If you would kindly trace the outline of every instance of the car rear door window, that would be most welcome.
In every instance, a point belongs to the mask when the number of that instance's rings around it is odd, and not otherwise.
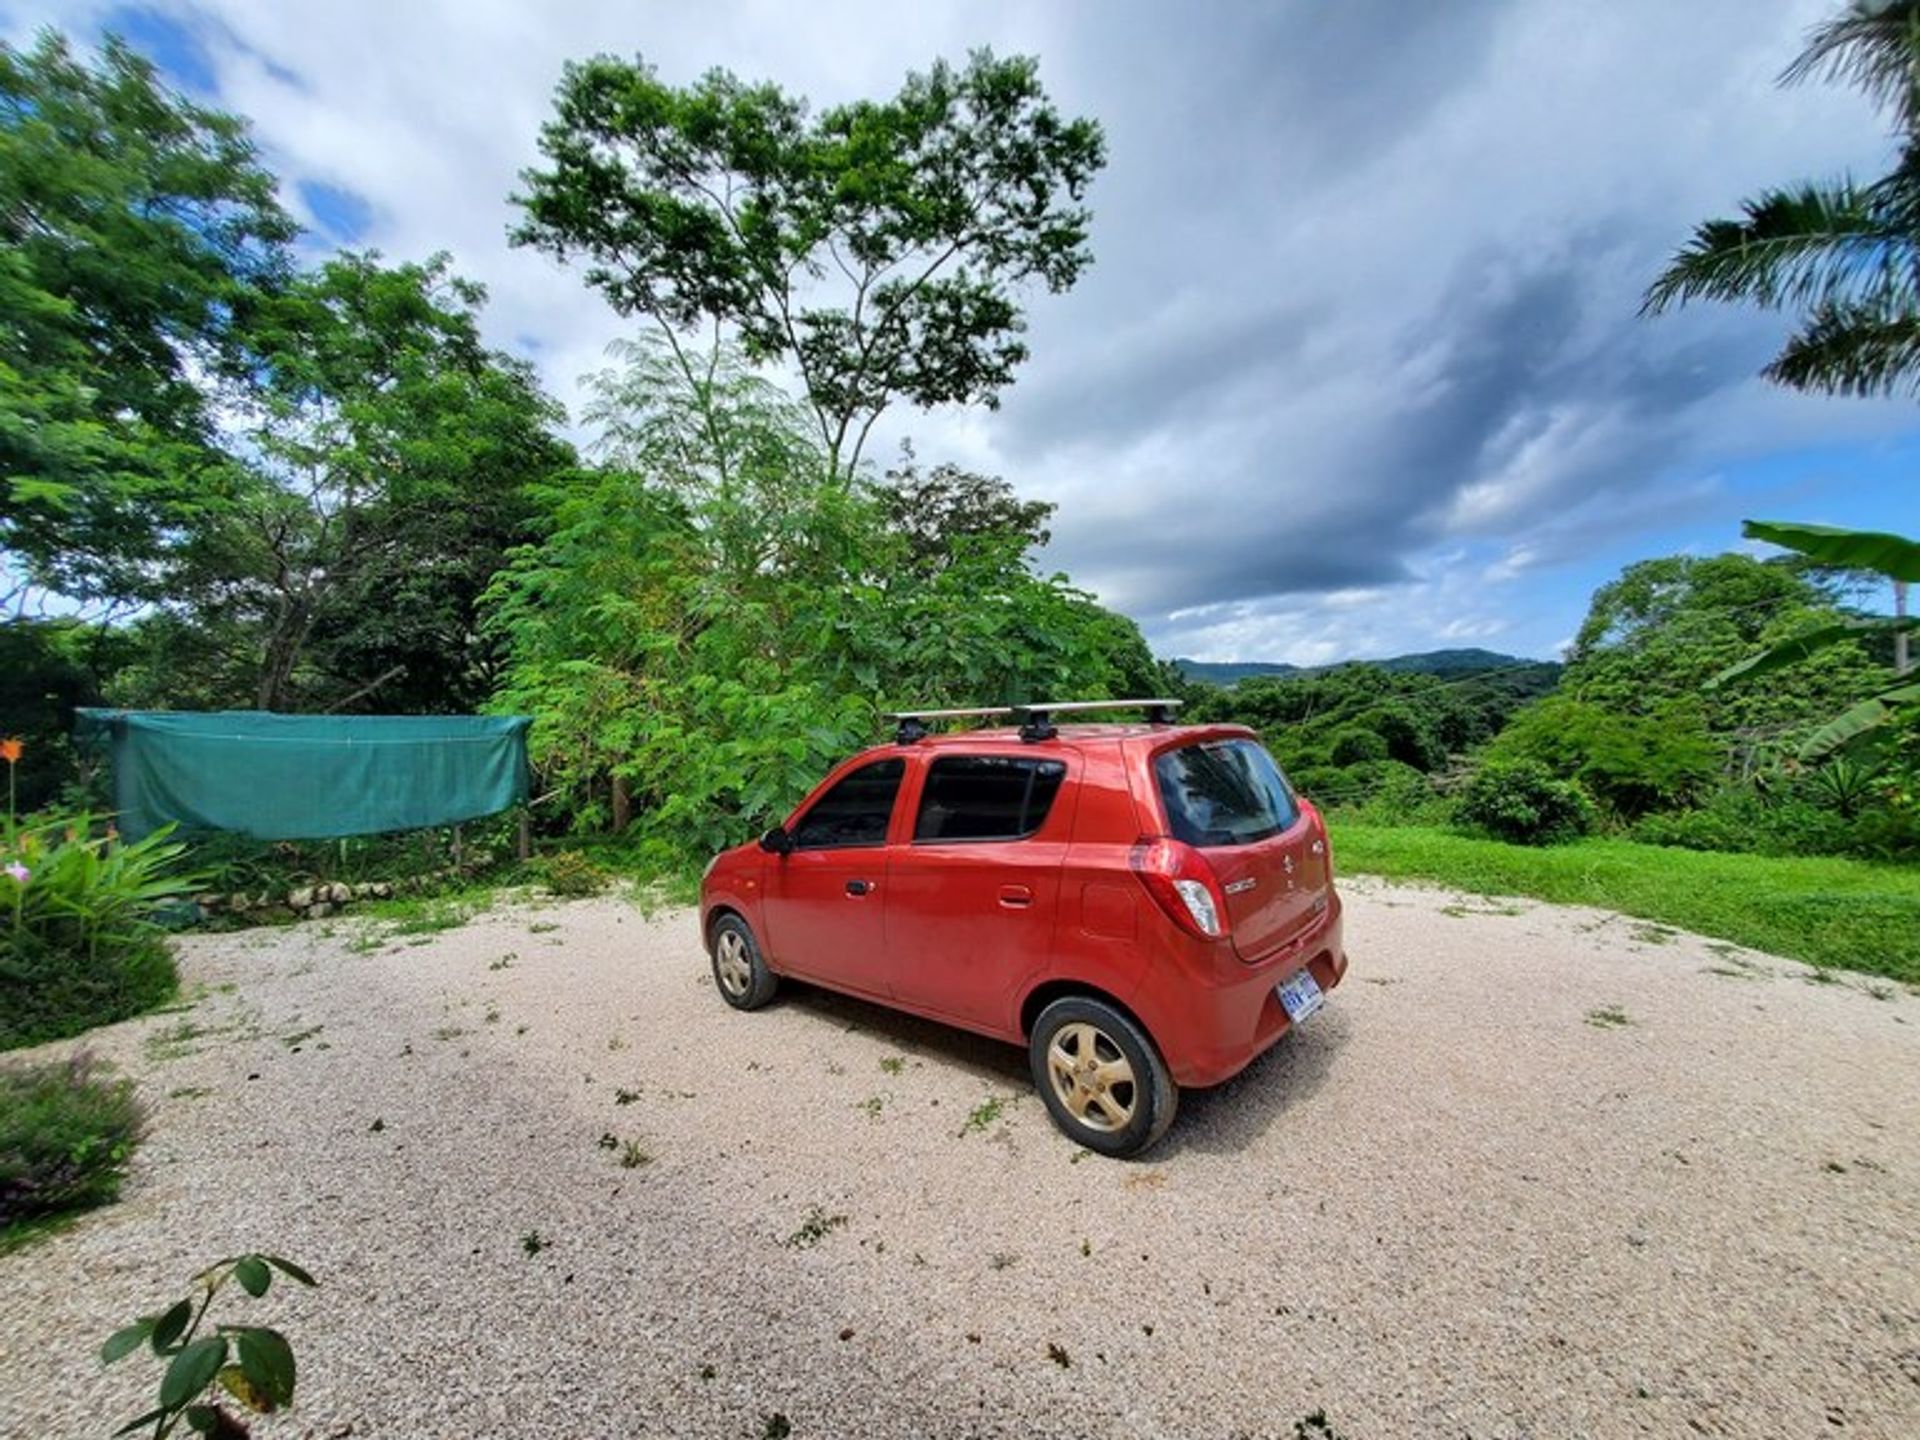
[[[791,833],[796,849],[817,849],[884,845],[890,819],[905,767],[903,759],[891,758],[869,763],[843,777],[811,806]]]
[[[1163,753],[1153,762],[1156,780],[1172,837],[1195,847],[1221,847],[1255,843],[1292,826],[1299,813],[1287,781],[1264,748],[1252,740],[1234,739],[1196,743]]]
[[[932,761],[922,793],[914,833],[916,843],[1023,839],[1040,830],[1062,785],[1066,769],[1064,762],[999,756],[945,756]]]

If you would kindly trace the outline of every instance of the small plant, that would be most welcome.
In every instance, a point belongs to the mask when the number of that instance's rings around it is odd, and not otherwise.
[[[880,1059],[879,1066],[885,1073],[891,1076],[898,1076],[903,1072],[906,1062],[904,1056],[888,1056]]]
[[[829,1214],[822,1206],[816,1205],[810,1209],[798,1228],[784,1243],[791,1248],[811,1248],[833,1231],[848,1225],[848,1217],[843,1214]]]
[[[376,1117],[368,1128],[369,1133],[381,1133],[386,1129],[386,1124],[383,1117]]]
[[[1090,1258],[1093,1252],[1089,1238],[1083,1238],[1080,1249],[1083,1258]]]
[[[618,1148],[620,1141],[610,1132],[603,1132],[596,1143],[599,1149],[611,1151]]]
[[[878,1119],[881,1114],[886,1103],[886,1097],[879,1095],[869,1097],[860,1103],[857,1107],[866,1113],[870,1119]]]
[[[142,1114],[130,1081],[110,1081],[84,1052],[63,1063],[0,1070],[0,1244],[46,1217],[98,1206],[116,1198],[142,1125]]]
[[[485,1023],[493,1024],[499,1022],[501,1014],[497,1006],[490,1004],[484,1014],[483,1019]]]
[[[1049,1342],[1047,1349],[1048,1358],[1054,1363],[1063,1369],[1071,1366],[1071,1359],[1069,1353],[1057,1343]]]
[[[641,1098],[641,1092],[637,1090],[624,1088],[617,1088],[615,1092],[615,1104],[623,1106],[634,1103]]]
[[[554,922],[539,921],[530,923],[527,927],[529,934],[547,934],[558,930],[560,926]]]
[[[622,1168],[638,1168],[652,1162],[653,1156],[636,1141],[626,1141],[620,1150],[619,1163]]]
[[[529,1257],[536,1256],[551,1243],[543,1237],[538,1230],[534,1229],[526,1232],[521,1238],[520,1243],[524,1253]]]
[[[1586,1023],[1601,1029],[1620,1028],[1630,1025],[1632,1021],[1624,1009],[1617,1005],[1595,1008],[1586,1015]]]
[[[990,1096],[971,1110],[960,1133],[961,1138],[969,1133],[986,1131],[1001,1118],[1006,1104],[1005,1098],[1000,1096]]]
[[[609,882],[609,877],[578,851],[563,851],[546,858],[541,866],[543,884],[548,893],[565,898],[583,898],[601,893]]]
[[[517,956],[510,952],[490,962],[488,967],[490,971],[502,971],[510,968]]]
[[[297,1370],[291,1346],[277,1330],[257,1326],[217,1325],[213,1334],[197,1338],[214,1298],[231,1279],[252,1298],[265,1296],[276,1271],[305,1286],[317,1284],[300,1266],[279,1257],[252,1253],[220,1261],[193,1278],[192,1286],[198,1291],[158,1315],[145,1317],[111,1335],[100,1349],[103,1363],[113,1363],[145,1345],[168,1362],[159,1384],[157,1407],[125,1425],[118,1434],[151,1428],[153,1440],[163,1440],[183,1421],[193,1431],[227,1440],[249,1436],[248,1427],[209,1394],[216,1386],[254,1414],[272,1414],[292,1403]]]
[[[1016,1264],[1018,1258],[1013,1252],[1000,1251],[992,1254],[989,1258],[989,1267],[995,1271],[1004,1271]]]
[[[765,1417],[763,1427],[762,1440],[786,1440],[792,1433],[791,1423],[783,1413],[775,1412]]]
[[[1323,1409],[1317,1409],[1295,1421],[1294,1432],[1295,1440],[1343,1440],[1340,1435],[1329,1422]]]
[[[297,1050],[309,1041],[321,1034],[324,1029],[324,1025],[316,1025],[283,1037],[282,1042],[291,1050]]]
[[[442,1041],[449,1041],[460,1037],[468,1033],[465,1029],[456,1025],[446,1025],[436,1028],[432,1033],[434,1039]]]
[[[1514,844],[1549,845],[1576,839],[1592,830],[1595,818],[1592,804],[1578,787],[1557,779],[1545,766],[1532,760],[1490,761],[1483,765],[1468,784],[1460,802],[1459,818],[1465,823],[1483,830],[1494,838]]]

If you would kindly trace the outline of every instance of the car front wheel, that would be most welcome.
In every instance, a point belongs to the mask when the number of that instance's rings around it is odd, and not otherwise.
[[[714,979],[722,997],[730,1005],[739,1010],[752,1010],[766,1005],[778,988],[778,978],[767,966],[751,929],[739,915],[727,914],[714,924],[711,932],[710,949]]]
[[[1137,1023],[1109,1003],[1090,997],[1072,996],[1050,1003],[1034,1021],[1029,1047],[1034,1082],[1057,1126],[1076,1143],[1107,1156],[1124,1157],[1139,1154],[1159,1139],[1173,1121],[1179,1093],[1154,1044]]]

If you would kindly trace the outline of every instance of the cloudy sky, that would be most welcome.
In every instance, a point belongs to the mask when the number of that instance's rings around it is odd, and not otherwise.
[[[909,433],[922,457],[989,470],[1060,506],[1048,560],[1140,622],[1161,654],[1310,663],[1462,644],[1550,657],[1575,630],[1593,588],[1639,557],[1736,547],[1743,515],[1907,529],[1920,525],[1920,419],[1909,404],[1795,397],[1753,379],[1783,333],[1776,319],[1722,309],[1640,320],[1637,297],[1690,227],[1766,184],[1882,168],[1890,150],[1876,116],[1850,91],[1775,86],[1806,32],[1838,0],[1445,0],[1294,0],[1290,3],[731,3],[337,0],[325,5],[216,0],[135,6],[0,0],[0,33],[17,42],[45,23],[89,39],[112,28],[155,56],[178,87],[248,116],[316,246],[353,245],[412,259],[443,249],[492,292],[486,320],[495,343],[531,356],[566,402],[624,326],[576,276],[506,242],[516,173],[529,163],[563,62],[597,52],[643,55],[676,83],[719,65],[826,103],[894,92],[906,72],[979,45],[1037,55],[1055,102],[1106,126],[1111,161],[1093,188],[1095,267],[1070,295],[1031,297],[1031,360],[999,412],[902,413],[871,453],[885,457]]]

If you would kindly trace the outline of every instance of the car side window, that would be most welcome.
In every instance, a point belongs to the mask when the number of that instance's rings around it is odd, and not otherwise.
[[[818,849],[884,845],[890,819],[905,768],[903,759],[891,758],[868,763],[843,777],[810,807],[791,833],[796,849]]]
[[[1066,769],[1064,762],[1001,756],[954,756],[937,758],[930,764],[915,821],[915,842],[938,842],[1023,839],[1040,830],[1062,785]]]

